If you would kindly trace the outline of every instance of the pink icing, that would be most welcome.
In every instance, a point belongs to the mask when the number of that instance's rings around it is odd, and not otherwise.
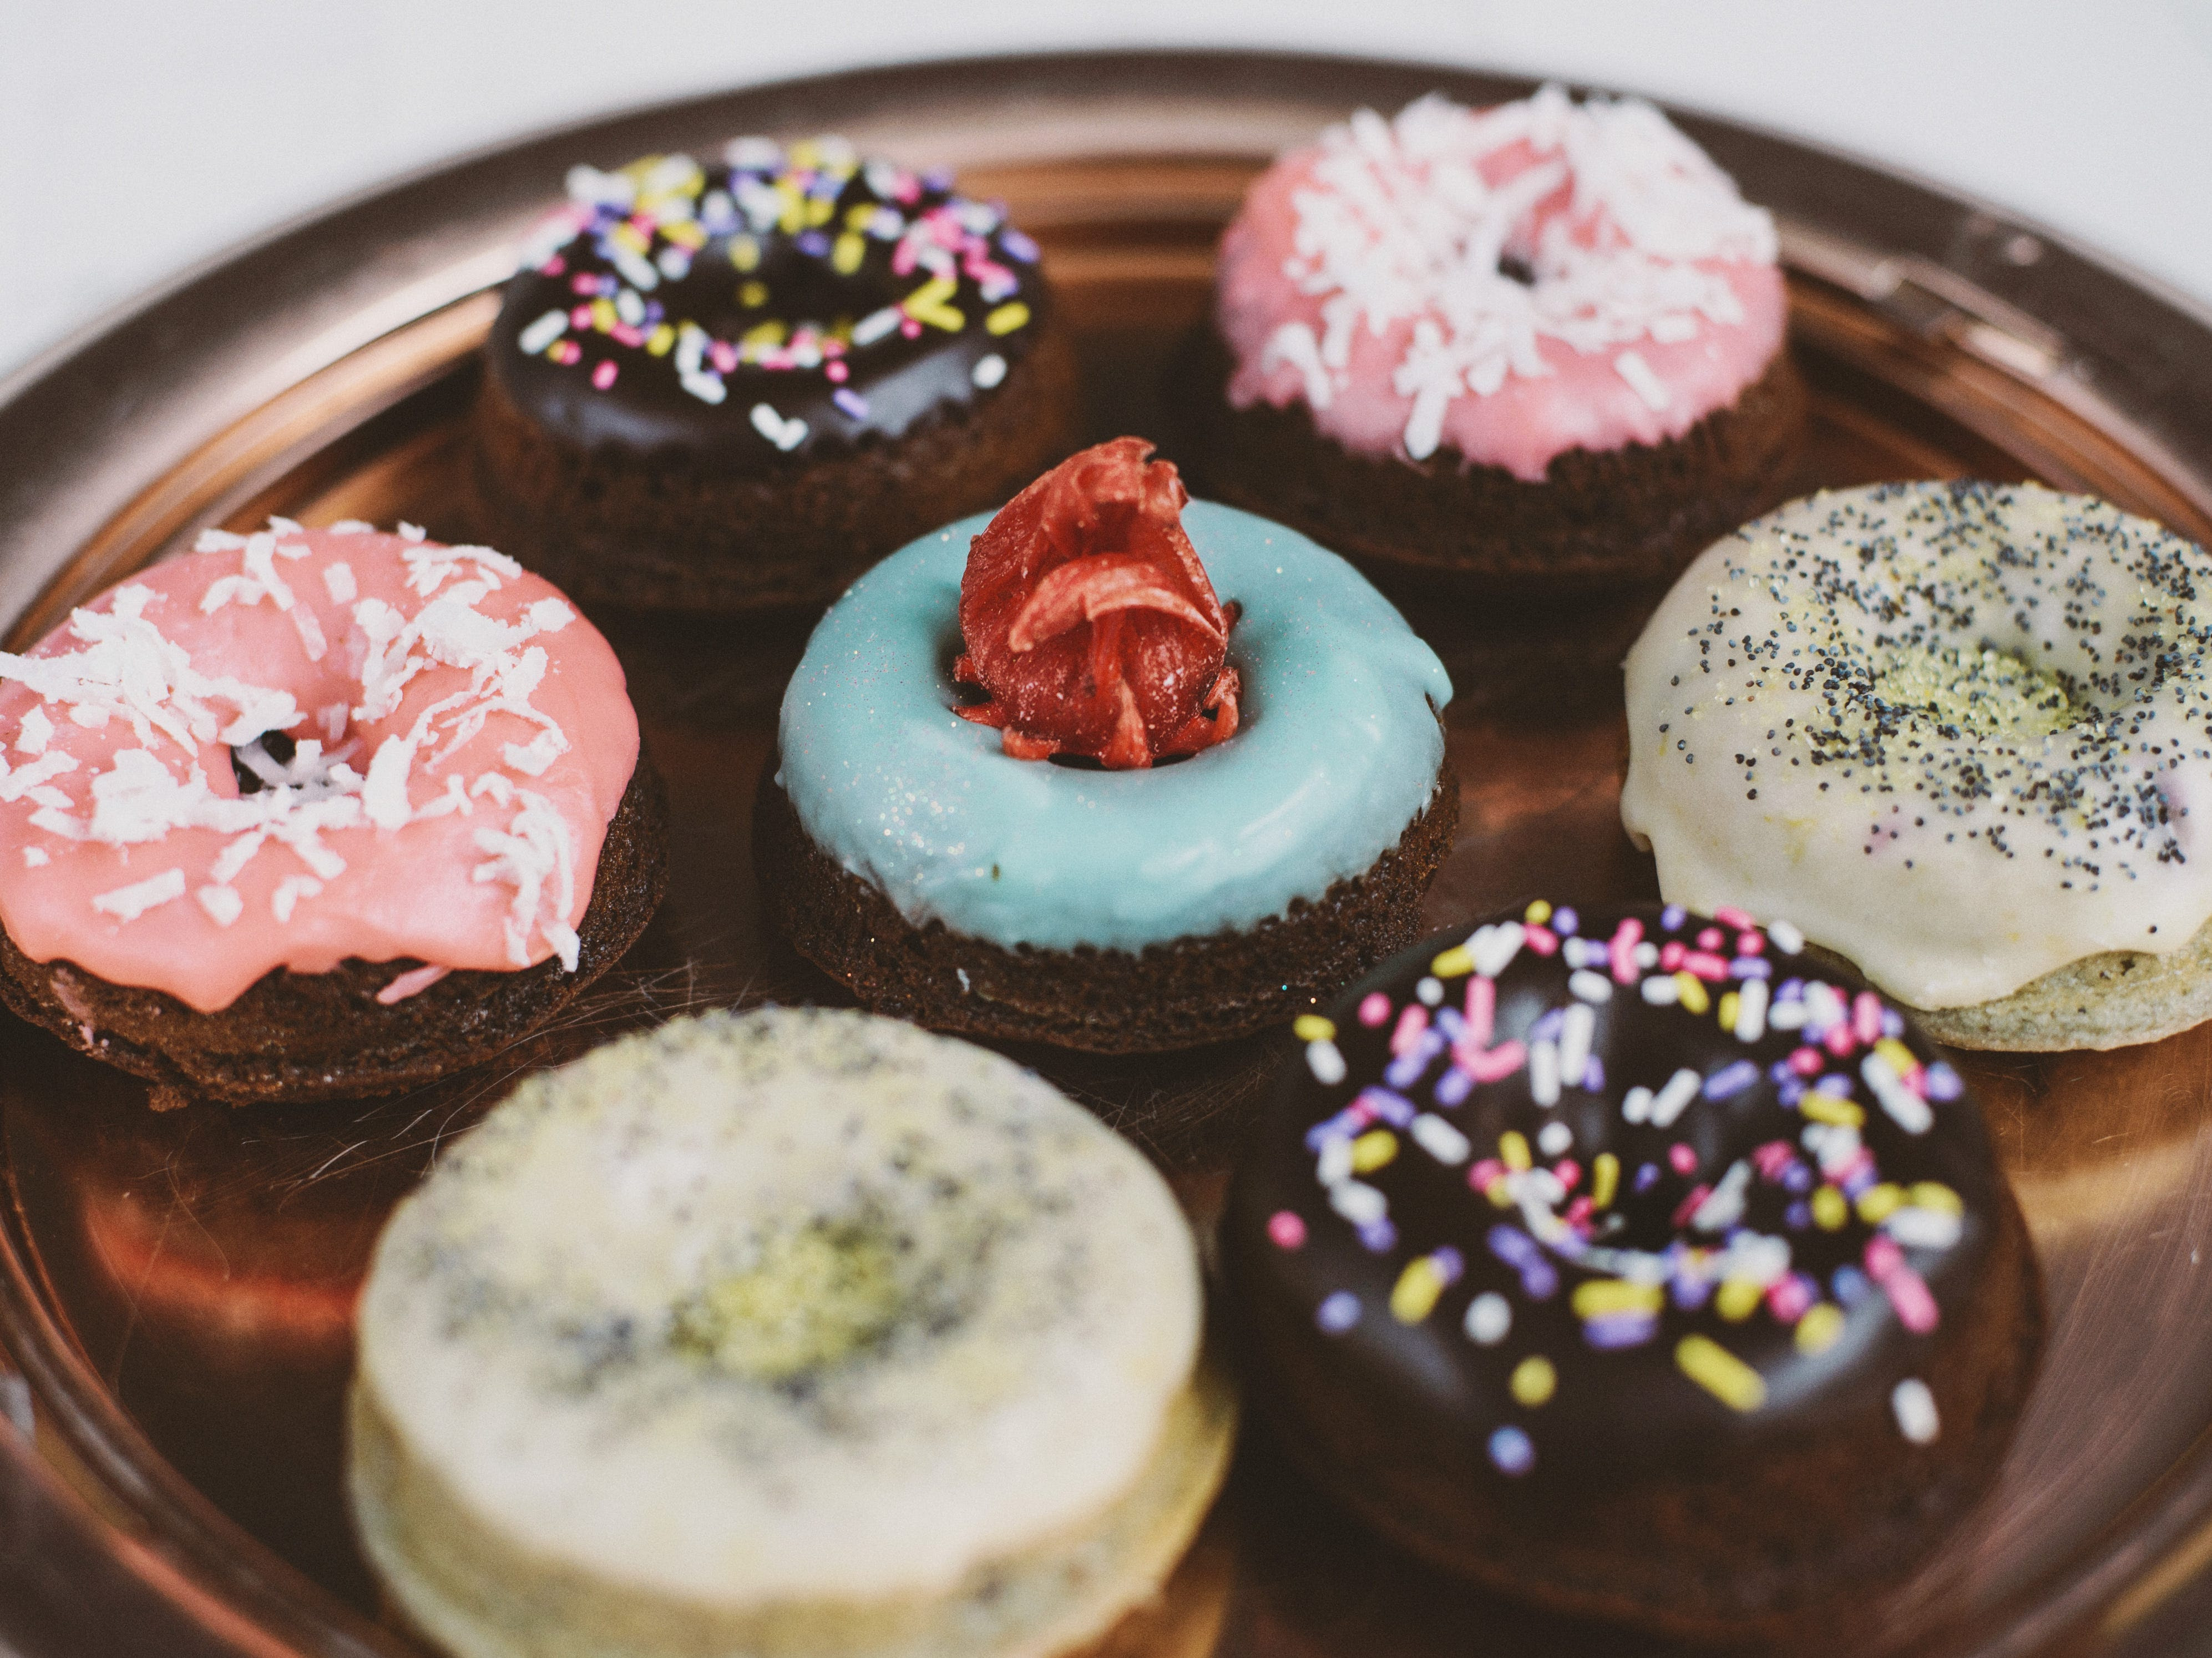
[[[107,981],[160,989],[205,1012],[224,1008],[272,968],[323,973],[346,959],[421,958],[431,971],[516,969],[573,951],[605,834],[638,762],[639,730],[613,651],[548,583],[487,549],[455,549],[356,526],[306,531],[280,519],[252,540],[210,535],[201,550],[150,568],[100,597],[21,659],[0,655],[0,922],[33,961],[70,960]],[[307,789],[240,794],[231,751],[264,727],[326,743],[327,772]],[[128,650],[87,636],[129,632]]]
[[[1425,99],[1389,124],[1368,112],[1279,161],[1255,184],[1221,245],[1216,317],[1235,361],[1228,396],[1236,408],[1305,401],[1319,429],[1354,452],[1424,458],[1439,446],[1540,483],[1553,458],[1571,449],[1604,450],[1678,437],[1759,378],[1783,347],[1787,302],[1766,215],[1741,203],[1731,182],[1649,106],[1629,102],[1573,106],[1550,87],[1532,100],[1480,112]],[[1534,267],[1534,288],[1494,275],[1499,252]],[[1515,199],[1514,182],[1549,167],[1559,171],[1534,201]],[[1541,301],[1565,338],[1523,320]],[[1416,407],[1422,383],[1434,388],[1429,410]]]

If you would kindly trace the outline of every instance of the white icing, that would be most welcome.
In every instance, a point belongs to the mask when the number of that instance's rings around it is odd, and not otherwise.
[[[41,708],[34,707],[27,712],[20,722],[15,746],[19,752],[34,756],[43,753],[52,735],[53,726]],[[5,761],[0,761],[0,768],[4,768]]]

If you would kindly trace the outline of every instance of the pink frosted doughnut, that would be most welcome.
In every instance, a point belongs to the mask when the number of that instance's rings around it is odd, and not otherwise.
[[[1388,120],[1367,110],[1279,161],[1253,187],[1222,245],[1215,322],[1234,359],[1228,394],[1233,407],[1305,405],[1319,431],[1354,452],[1424,459],[1441,448],[1538,483],[1558,455],[1678,439],[1759,380],[1783,346],[1787,304],[1769,215],[1742,202],[1732,181],[1651,105],[1633,100],[1572,102],[1554,85],[1528,100],[1473,111],[1431,95]]]
[[[489,548],[440,546],[409,525],[392,536],[354,522],[314,531],[280,519],[250,537],[209,531],[195,552],[140,573],[83,608],[23,657],[0,653],[0,926],[32,963],[68,962],[111,985],[158,990],[204,1015],[228,1008],[273,969],[323,975],[346,962],[416,962],[377,998],[389,1007],[457,969],[514,972],[557,957],[571,974],[604,839],[640,761],[639,728],[612,649],[550,584]]]

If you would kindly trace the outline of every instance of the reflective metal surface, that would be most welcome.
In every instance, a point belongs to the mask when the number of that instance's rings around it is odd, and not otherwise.
[[[338,1412],[359,1275],[383,1214],[519,1072],[681,1008],[767,998],[834,999],[834,987],[759,936],[746,842],[751,795],[801,626],[696,627],[609,616],[670,791],[675,831],[670,902],[634,953],[558,1028],[439,1088],[370,1106],[152,1113],[141,1087],[0,1017],[0,1645],[30,1653],[404,1653],[347,1533],[338,1493]],[[1009,61],[883,71],[701,100],[513,147],[396,187],[236,256],[0,390],[0,610],[18,645],[89,593],[211,522],[405,517],[447,539],[476,534],[456,474],[457,440],[504,240],[540,208],[564,167],[766,131],[840,127],[866,148],[962,166],[969,191],[1003,197],[1042,242],[1085,345],[1094,435],[1164,431],[1159,369],[1205,303],[1213,238],[1256,165],[1358,101],[1392,106],[1434,86],[1475,100],[1522,89],[1503,81],[1401,66],[1191,54]],[[1966,1060],[2040,1248],[2054,1319],[2045,1366],[1998,1489],[1908,1587],[1870,1603],[1862,1651],[2163,1651],[2203,1625],[2212,1538],[2212,1284],[2199,1264],[2212,1236],[2212,1029],[2109,1055]],[[1797,352],[1817,394],[1814,440],[1794,487],[1968,472],[2094,489],[2202,539],[2212,532],[2212,328],[2179,306],[2032,231],[1905,181],[1742,130],[1691,120],[1692,131],[1784,219]],[[1518,1611],[1440,1580],[1364,1539],[1255,1441],[1167,1597],[1108,1643],[1116,1655],[1641,1651],[1650,1643]],[[1449,739],[1465,786],[1461,839],[1428,904],[1439,926],[1541,889],[1610,895],[1652,890],[1615,814],[1623,732],[1614,720],[1542,731],[1462,720]],[[1023,1054],[1152,1149],[1202,1217],[1276,1048],[1261,1040],[1193,1055],[1120,1062]]]

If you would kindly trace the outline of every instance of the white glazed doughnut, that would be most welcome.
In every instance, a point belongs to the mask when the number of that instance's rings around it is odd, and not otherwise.
[[[984,1051],[856,1012],[769,1011],[679,1021],[526,1082],[398,1210],[379,1247],[360,1311],[350,1491],[367,1552],[404,1613],[457,1654],[1045,1654],[1090,1638],[1156,1589],[1194,1530],[1224,1471],[1234,1409],[1199,1358],[1202,1302],[1191,1237],[1170,1193],[1139,1154],[1036,1078]]]
[[[1881,988],[1924,1011],[1963,1011],[1936,1028],[1946,1039],[2002,1048],[2103,1047],[2148,1039],[2212,1015],[2212,979],[2189,948],[2212,910],[2212,558],[2191,543],[2098,500],[2023,485],[1918,483],[1826,492],[1784,507],[1708,550],[1672,590],[1626,660],[1631,760],[1621,805],[1626,828],[1654,851],[1666,899],[1705,911],[1723,904],[1792,920],[1809,939],[1854,961]]]

